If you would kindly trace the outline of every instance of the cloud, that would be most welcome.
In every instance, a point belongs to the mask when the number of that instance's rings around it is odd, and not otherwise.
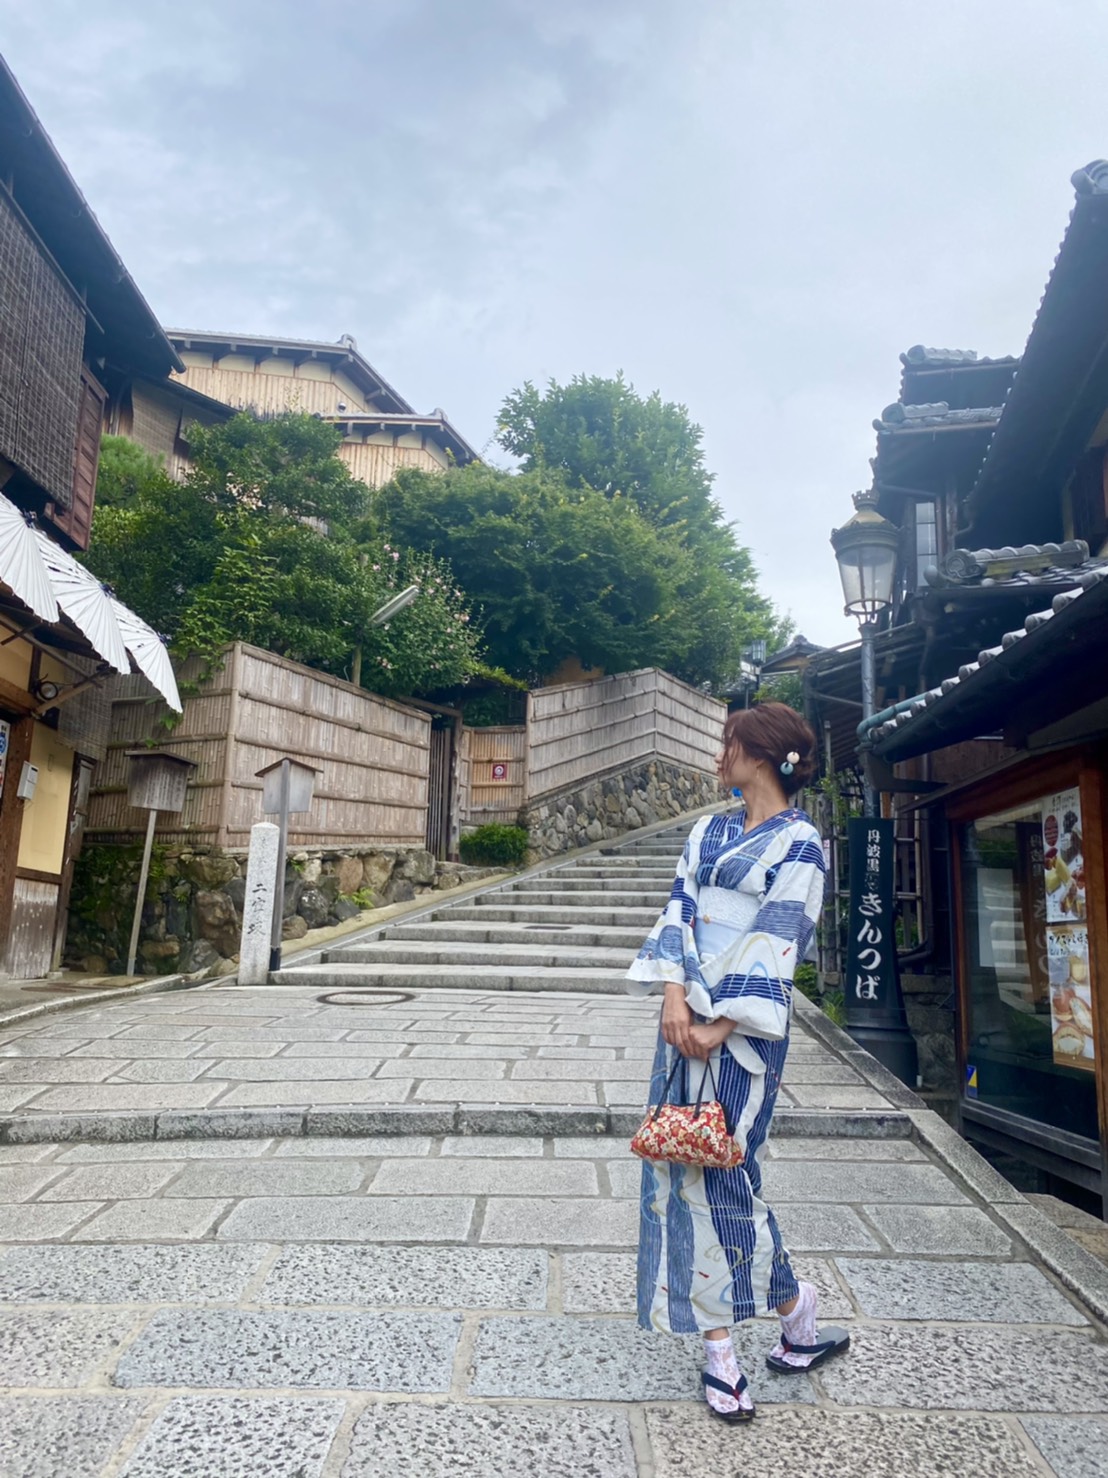
[[[1108,149],[1099,61],[1108,37],[1108,11],[1019,0],[934,0],[925,15],[863,0],[839,7],[803,0],[675,6],[671,0],[335,0],[322,10],[294,0],[193,0],[192,4],[0,0],[7,59],[155,311],[174,325],[333,338],[346,331],[417,406],[444,405],[471,442],[486,444],[504,393],[524,379],[623,370],[637,386],[685,402],[702,426],[720,500],[752,548],[767,590],[813,640],[848,640],[827,533],[846,518],[875,448],[871,419],[898,393],[899,352],[918,340],[1003,354],[1022,347],[1070,208],[1069,172]]]

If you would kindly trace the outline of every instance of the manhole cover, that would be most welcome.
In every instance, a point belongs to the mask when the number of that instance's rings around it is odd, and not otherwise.
[[[316,997],[320,1003],[341,1006],[386,1006],[413,1000],[415,996],[410,992],[397,992],[375,991],[367,989],[332,992]]]

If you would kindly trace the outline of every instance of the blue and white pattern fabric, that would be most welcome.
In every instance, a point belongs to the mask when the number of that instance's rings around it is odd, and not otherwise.
[[[825,858],[818,834],[805,812],[789,808],[744,834],[745,812],[705,817],[693,828],[678,866],[670,899],[627,974],[631,994],[646,994],[670,981],[683,985],[690,1008],[705,1022],[728,1016],[738,1027],[726,1045],[750,1071],[760,1071],[743,1042],[750,1037],[779,1041],[787,1037],[795,965],[805,958],[823,903]],[[712,921],[714,900],[721,894],[731,895],[727,920],[737,931],[732,947],[709,961],[698,953],[695,930],[698,919]]]
[[[746,1154],[743,1165],[729,1171],[650,1162],[643,1162],[638,1270],[638,1321],[643,1328],[682,1333],[726,1327],[766,1312],[797,1296],[798,1287],[771,1208],[762,1200],[762,1159],[787,1053],[793,974],[809,947],[823,902],[825,861],[820,837],[805,813],[791,808],[744,833],[745,813],[713,816],[698,822],[687,842],[668,903],[628,973],[630,992],[641,995],[670,981],[681,984],[695,1017],[702,1022],[727,1017],[736,1025],[714,1058],[719,1094]],[[647,1102],[657,1103],[676,1053],[659,1034]],[[689,1061],[689,1084],[696,1089],[702,1064]]]

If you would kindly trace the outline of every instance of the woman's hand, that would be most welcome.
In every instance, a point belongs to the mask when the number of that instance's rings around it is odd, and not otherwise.
[[[665,986],[661,1023],[661,1033],[666,1043],[675,1047],[685,1058],[693,1055],[691,1034],[694,1029],[693,1013],[688,1005],[683,986],[668,981]]]
[[[731,1032],[735,1024],[727,1018],[721,1018],[713,1022],[705,1024],[694,1024],[690,1029],[688,1035],[689,1049],[682,1048],[683,1055],[706,1061]]]

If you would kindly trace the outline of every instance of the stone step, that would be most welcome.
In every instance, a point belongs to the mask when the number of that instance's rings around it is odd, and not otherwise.
[[[622,845],[616,840],[602,844],[599,850],[603,853],[620,852],[629,855],[646,853],[675,846],[682,846],[693,828],[688,827],[655,834],[649,837],[627,842]]]
[[[672,844],[639,851],[622,853],[600,854],[602,856],[606,855],[617,856],[623,861],[649,862],[656,865],[667,863],[672,865],[682,854],[684,847],[684,840],[677,840]]]
[[[458,904],[448,912],[439,911],[430,916],[436,921],[448,918],[460,922],[480,922],[535,923],[638,927],[649,930],[657,919],[659,910],[653,907],[631,907],[609,908],[590,906],[575,907],[571,909],[538,905],[516,906],[489,903],[482,906]]]
[[[475,901],[475,907],[513,905],[517,899],[524,905],[541,904],[552,908],[575,909],[583,903],[582,894],[576,891],[547,889],[541,892],[524,891],[517,886],[487,895],[489,901],[486,906],[481,898]],[[668,897],[668,892],[641,890],[637,891],[615,891],[592,895],[603,899],[601,906],[616,908],[630,908],[654,906],[657,912]]]
[[[624,972],[600,969],[567,969],[532,967],[493,969],[486,965],[435,967],[408,965],[383,966],[330,963],[322,965],[290,967],[271,973],[270,984],[333,991],[361,988],[432,989],[457,989],[471,991],[511,991],[622,995],[625,987]]]
[[[339,947],[323,952],[323,963],[390,965],[394,964],[443,965],[489,965],[495,968],[539,966],[548,967],[626,969],[634,951],[619,949],[570,947],[552,939],[544,945],[533,940],[528,945],[470,944],[455,940],[432,943],[397,941]]]
[[[389,940],[443,943],[450,940],[468,944],[527,945],[547,940],[573,948],[597,947],[626,950],[633,954],[641,944],[645,931],[640,928],[593,928],[562,924],[513,926],[506,924],[483,927],[479,925],[459,923],[446,919],[440,922],[393,926],[385,930],[382,937]]]
[[[554,885],[559,892],[570,891],[614,893],[632,893],[637,891],[640,895],[651,896],[663,889],[667,891],[672,879],[667,876],[656,879],[643,879],[622,877],[612,878],[582,878],[568,871],[554,876],[542,876],[518,881],[508,892],[549,892]]]
[[[580,863],[543,876],[561,879],[571,877],[576,878],[609,879],[613,880],[622,879],[629,883],[637,883],[641,881],[659,884],[672,881],[674,874],[674,866],[654,867],[631,867],[624,865],[613,865],[607,868]]]

